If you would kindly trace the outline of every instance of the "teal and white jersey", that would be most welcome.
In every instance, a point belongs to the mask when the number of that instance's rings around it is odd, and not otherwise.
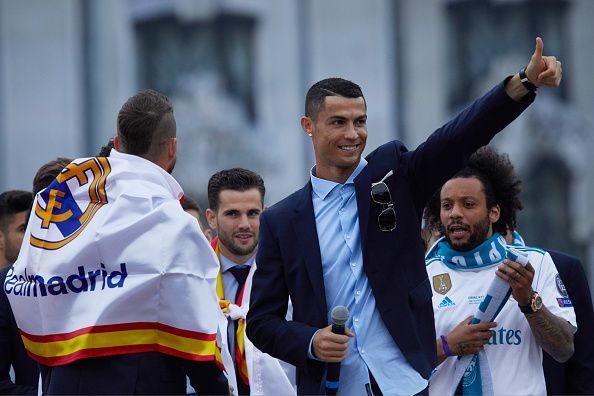
[[[493,390],[495,395],[546,395],[546,388],[542,365],[542,349],[537,344],[525,316],[519,309],[516,301],[511,296],[496,318],[497,327],[492,330],[492,336],[485,348],[493,381]],[[432,285],[436,332],[437,336],[446,335],[465,318],[475,313],[495,275],[499,262],[479,268],[458,270],[453,266],[442,261],[441,257],[428,254],[426,268]],[[576,327],[575,311],[549,254],[541,250],[527,247],[516,248],[527,255],[535,273],[532,286],[541,296],[544,304],[553,314],[566,320]],[[457,384],[453,384],[454,364],[457,357],[448,357],[435,369],[430,379],[429,395],[452,395]]]

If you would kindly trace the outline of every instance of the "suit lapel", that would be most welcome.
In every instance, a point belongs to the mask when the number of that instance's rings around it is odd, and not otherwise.
[[[367,232],[368,228],[371,191],[371,176],[368,164],[354,180],[358,210],[359,222],[362,250],[363,254],[365,252],[367,237]]]
[[[292,222],[300,249],[304,258],[305,264],[314,292],[319,303],[325,318],[327,312],[324,281],[323,280],[322,265],[319,244],[311,195],[312,193],[312,187],[310,182],[309,182],[302,190],[293,214]]]

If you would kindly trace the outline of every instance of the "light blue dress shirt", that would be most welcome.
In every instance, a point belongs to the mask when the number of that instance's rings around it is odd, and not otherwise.
[[[349,342],[347,355],[341,366],[339,391],[341,395],[362,395],[366,394],[365,385],[370,382],[369,373],[370,370],[384,395],[414,395],[427,387],[428,383],[408,362],[390,335],[377,310],[374,296],[363,268],[361,240],[355,188],[353,180],[368,163],[362,158],[358,166],[345,183],[341,184],[318,178],[311,171],[312,199],[320,248],[328,314],[328,323],[331,323],[331,309],[341,304],[349,309],[350,315],[346,325],[356,335]],[[395,304],[408,302],[393,301]]]
[[[222,279],[225,296],[231,303],[235,303],[235,297],[238,287],[238,283],[233,274],[228,270],[235,266],[251,266],[255,260],[255,254],[243,263],[241,264],[237,264],[227,258],[221,253],[219,253],[222,275]],[[229,350],[233,358],[235,358],[235,354],[234,350],[235,346],[235,338],[234,321],[228,317],[228,324],[227,331]]]

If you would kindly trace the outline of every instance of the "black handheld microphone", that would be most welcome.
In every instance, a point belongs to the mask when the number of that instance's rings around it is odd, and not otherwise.
[[[327,363],[327,371],[325,387],[327,395],[333,395],[337,394],[339,386],[340,368],[341,362],[337,363]],[[347,308],[343,306],[335,306],[331,312],[332,326],[332,332],[336,334],[345,334],[345,324],[349,317],[349,312]]]

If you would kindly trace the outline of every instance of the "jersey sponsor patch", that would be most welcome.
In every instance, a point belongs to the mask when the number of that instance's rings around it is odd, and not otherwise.
[[[562,308],[573,307],[573,304],[569,297],[563,297],[561,298],[557,298],[558,305]]]
[[[568,296],[568,294],[563,282],[559,274],[556,274],[555,279],[556,286],[561,296],[566,297]]]
[[[444,308],[451,307],[456,305],[450,298],[446,296],[439,305],[438,308]]]
[[[433,276],[432,280],[433,288],[437,293],[444,295],[452,288],[452,284],[451,279],[449,273],[444,273]]]

